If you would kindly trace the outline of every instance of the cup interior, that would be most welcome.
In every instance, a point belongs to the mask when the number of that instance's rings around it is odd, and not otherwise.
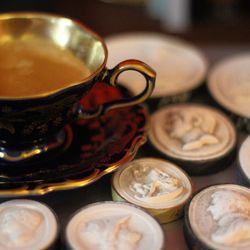
[[[103,41],[99,36],[83,25],[68,18],[52,15],[40,13],[12,13],[8,14],[4,14],[0,15],[0,45],[12,41],[16,40],[25,41],[39,41],[44,44],[49,43],[53,43],[61,48],[66,49],[72,52],[74,56],[78,57],[88,67],[90,74],[87,78],[89,78],[102,69],[106,62],[106,57],[107,51],[106,46]]]

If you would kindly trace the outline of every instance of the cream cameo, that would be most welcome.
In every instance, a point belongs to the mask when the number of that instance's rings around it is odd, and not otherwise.
[[[242,117],[250,118],[250,108],[249,110],[250,102],[250,87],[249,83],[250,79],[250,53],[245,53],[243,54],[237,54],[233,56],[224,59],[217,63],[210,71],[208,78],[208,88],[211,94],[217,102],[230,111]]]
[[[126,203],[106,202],[101,203],[95,203],[83,208],[74,215],[69,222],[66,228],[66,239],[69,248],[75,250],[79,249],[98,250],[143,250],[148,249],[163,250],[164,240],[163,231],[157,222],[148,214],[142,210],[139,209]]]
[[[250,186],[250,136],[247,136],[241,145],[240,148],[238,156],[238,176],[239,182],[243,185]]]
[[[200,241],[202,245],[206,245],[212,249],[219,249],[223,250],[240,249],[245,250],[250,249],[250,189],[241,186],[230,184],[222,184],[220,185],[212,186],[201,191],[194,197],[190,203],[187,215],[191,230],[195,236]]]
[[[57,237],[58,233],[58,229],[57,222],[56,218],[53,212],[45,205],[39,202],[31,200],[12,200],[0,204],[0,248],[5,250],[9,249],[14,250],[31,250],[38,249],[36,250],[48,249],[53,246]]]
[[[167,157],[173,159],[181,165],[199,165],[199,168],[192,168],[192,166],[186,169],[190,174],[209,172],[208,164],[212,170],[211,162],[214,166],[215,162],[229,156],[234,148],[236,141],[236,135],[235,128],[227,117],[215,109],[206,106],[195,104],[178,104],[163,108],[155,112],[152,116],[149,137],[151,144],[159,151]],[[204,167],[208,168],[203,170]]]
[[[161,159],[153,158],[142,158],[130,162],[114,174],[113,181],[113,187],[119,195],[127,201],[146,208],[158,208],[162,209],[176,206],[185,202],[190,196],[192,192],[192,185],[189,178],[182,170],[172,163]]]
[[[190,179],[184,171],[182,171],[179,167],[172,163],[161,159],[145,157],[127,163],[114,174],[112,180],[112,196],[114,200],[123,200],[142,207],[154,216],[162,223],[166,223],[179,218],[182,214],[182,209],[191,196],[192,194],[192,184]]]

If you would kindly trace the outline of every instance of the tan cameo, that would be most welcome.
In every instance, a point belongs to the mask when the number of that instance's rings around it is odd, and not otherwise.
[[[163,249],[164,239],[163,231],[157,222],[150,215],[134,206],[127,204],[129,203],[109,202],[102,202],[91,204],[83,208],[75,214],[73,216],[68,223],[66,229],[66,239],[69,249],[82,250],[80,249],[97,250],[141,250],[150,249],[161,250]]]
[[[182,144],[181,148],[185,151],[189,151],[193,150],[200,149],[207,145],[211,145],[220,143],[219,138],[215,136],[215,131],[217,123],[216,119],[209,113],[205,114],[202,112],[192,113],[194,112],[185,112],[185,110],[181,110],[178,112],[171,112],[165,116],[164,127],[165,131],[169,134],[170,137],[177,140]]]
[[[250,89],[249,85],[250,79],[250,53],[245,53],[243,54],[237,54],[221,61],[214,66],[210,72],[208,79],[208,88],[211,94],[217,102],[230,111],[244,117],[250,118],[250,111],[249,107],[250,103]]]
[[[248,135],[244,140],[240,147],[238,157],[238,161],[239,165],[238,168],[240,175],[243,178],[239,180],[244,182],[241,183],[249,185],[250,181],[250,136]]]
[[[175,165],[167,161],[155,158],[141,158],[124,165],[124,167],[114,174],[113,183],[115,190],[126,200],[137,205],[147,208],[163,209],[176,206],[185,202],[190,196],[192,191],[192,187],[187,176]]]
[[[113,66],[118,61],[128,57],[133,58],[135,57],[141,60],[149,63],[154,66],[157,73],[156,85],[152,94],[152,98],[167,97],[187,93],[201,85],[205,77],[207,70],[207,62],[202,52],[197,48],[183,40],[177,39],[176,37],[153,33],[135,32],[137,33],[125,33],[121,35],[116,35],[105,38],[106,40],[109,52],[108,65]],[[129,72],[121,75],[119,79],[122,84],[130,89],[134,93],[139,93],[143,86],[142,78],[137,74],[133,74],[133,72]],[[128,84],[132,81],[137,84]]]
[[[21,250],[46,249],[50,249],[56,244],[56,240],[58,235],[58,229],[57,220],[53,212],[50,208],[43,204],[33,200],[29,200],[17,199],[4,202],[0,204],[0,250]]]
[[[159,110],[152,115],[152,124],[149,137],[153,145],[160,151],[170,157],[177,159],[197,161],[215,159],[224,155],[230,151],[235,146],[236,138],[235,130],[228,118],[218,111],[209,107],[195,104],[178,104],[174,105],[168,106]]]
[[[195,195],[190,204],[187,214],[191,229],[197,238],[205,245],[212,249],[225,250],[233,250],[240,249],[245,250],[250,249],[250,189],[238,185],[230,184],[222,184],[220,185],[211,186],[201,191],[196,195]]]
[[[96,249],[118,249],[116,250],[123,249],[137,249],[139,244],[142,237],[142,234],[132,229],[130,225],[131,216],[123,216],[119,217],[113,216],[115,217],[107,217],[103,219],[99,219],[90,221],[83,225],[80,229],[80,237],[85,240],[85,246],[89,249],[95,249],[98,242],[99,248],[97,247]]]
[[[182,185],[180,180],[172,175],[164,172],[159,169],[155,168],[150,169],[149,165],[144,167],[132,170],[132,174],[134,178],[129,187],[130,191],[135,192],[135,198],[150,202],[158,201],[162,202],[165,197],[166,200],[175,198],[185,192],[184,188]]]
[[[1,212],[0,217],[0,238],[2,243],[7,249],[16,248],[21,248],[28,247],[34,240],[37,236],[39,228],[44,223],[44,219],[41,213],[28,208],[13,207]]]
[[[210,236],[213,241],[221,244],[231,246],[239,242],[250,241],[250,199],[244,195],[234,191],[228,190],[221,190],[213,193],[211,196],[212,199],[207,211],[211,213],[213,219],[217,224],[217,229]]]
[[[167,223],[177,219],[183,215],[183,207],[192,195],[192,184],[189,178],[184,171],[183,171],[177,166],[167,161],[161,159],[145,157],[143,158],[137,159],[126,164],[113,175],[112,182],[112,198],[116,201],[126,201],[146,209],[150,214],[154,216],[162,223]]]

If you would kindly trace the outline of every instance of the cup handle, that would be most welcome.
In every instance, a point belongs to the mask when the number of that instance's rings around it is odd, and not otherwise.
[[[120,63],[112,69],[105,69],[102,75],[101,81],[102,81],[109,85],[116,87],[117,85],[117,81],[118,77],[121,73],[125,71],[132,70],[136,71],[140,73],[144,76],[146,81],[146,85],[143,91],[139,94],[133,97],[121,100],[118,100],[106,103],[98,107],[98,109],[92,112],[87,112],[83,110],[83,108],[80,109],[78,117],[84,119],[94,118],[103,114],[110,110],[118,108],[127,107],[135,105],[143,102],[150,97],[155,86],[156,72],[149,66],[143,62],[136,60],[132,59],[130,60],[126,60]]]

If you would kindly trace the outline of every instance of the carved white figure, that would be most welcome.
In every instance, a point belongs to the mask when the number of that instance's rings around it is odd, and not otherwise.
[[[206,145],[218,144],[219,140],[214,133],[216,128],[216,119],[211,115],[209,113],[203,114],[199,112],[194,112],[192,111],[188,112],[182,111],[174,112],[168,113],[165,119],[164,128],[166,132],[170,137],[179,141],[182,145],[182,150],[187,151],[199,149]]]
[[[3,210],[0,215],[0,240],[3,245],[8,249],[12,249],[18,247],[18,248],[30,246],[34,240],[34,238],[38,232],[41,225],[43,221],[43,218],[41,214],[34,210],[29,209],[15,208],[10,208],[5,211]]]
[[[111,250],[135,250],[137,247],[137,245],[141,239],[142,235],[129,227],[130,216],[126,216],[122,217],[118,217],[102,219],[93,220],[83,225],[81,229],[81,236],[83,240],[83,245],[86,249]]]
[[[250,200],[245,196],[237,192],[228,190],[220,190],[212,194],[212,199],[207,211],[209,211],[217,224],[217,229],[211,234],[211,238],[214,242],[230,246],[246,241],[250,241]]]
[[[145,199],[149,200],[151,199],[156,200],[157,196],[160,200],[164,195],[165,199],[169,196],[169,200],[171,197],[173,198],[181,194],[183,190],[183,187],[179,179],[169,174],[164,172],[159,169],[141,165],[134,169],[133,174],[134,180],[130,185],[130,189],[135,193],[135,197],[141,199]]]

